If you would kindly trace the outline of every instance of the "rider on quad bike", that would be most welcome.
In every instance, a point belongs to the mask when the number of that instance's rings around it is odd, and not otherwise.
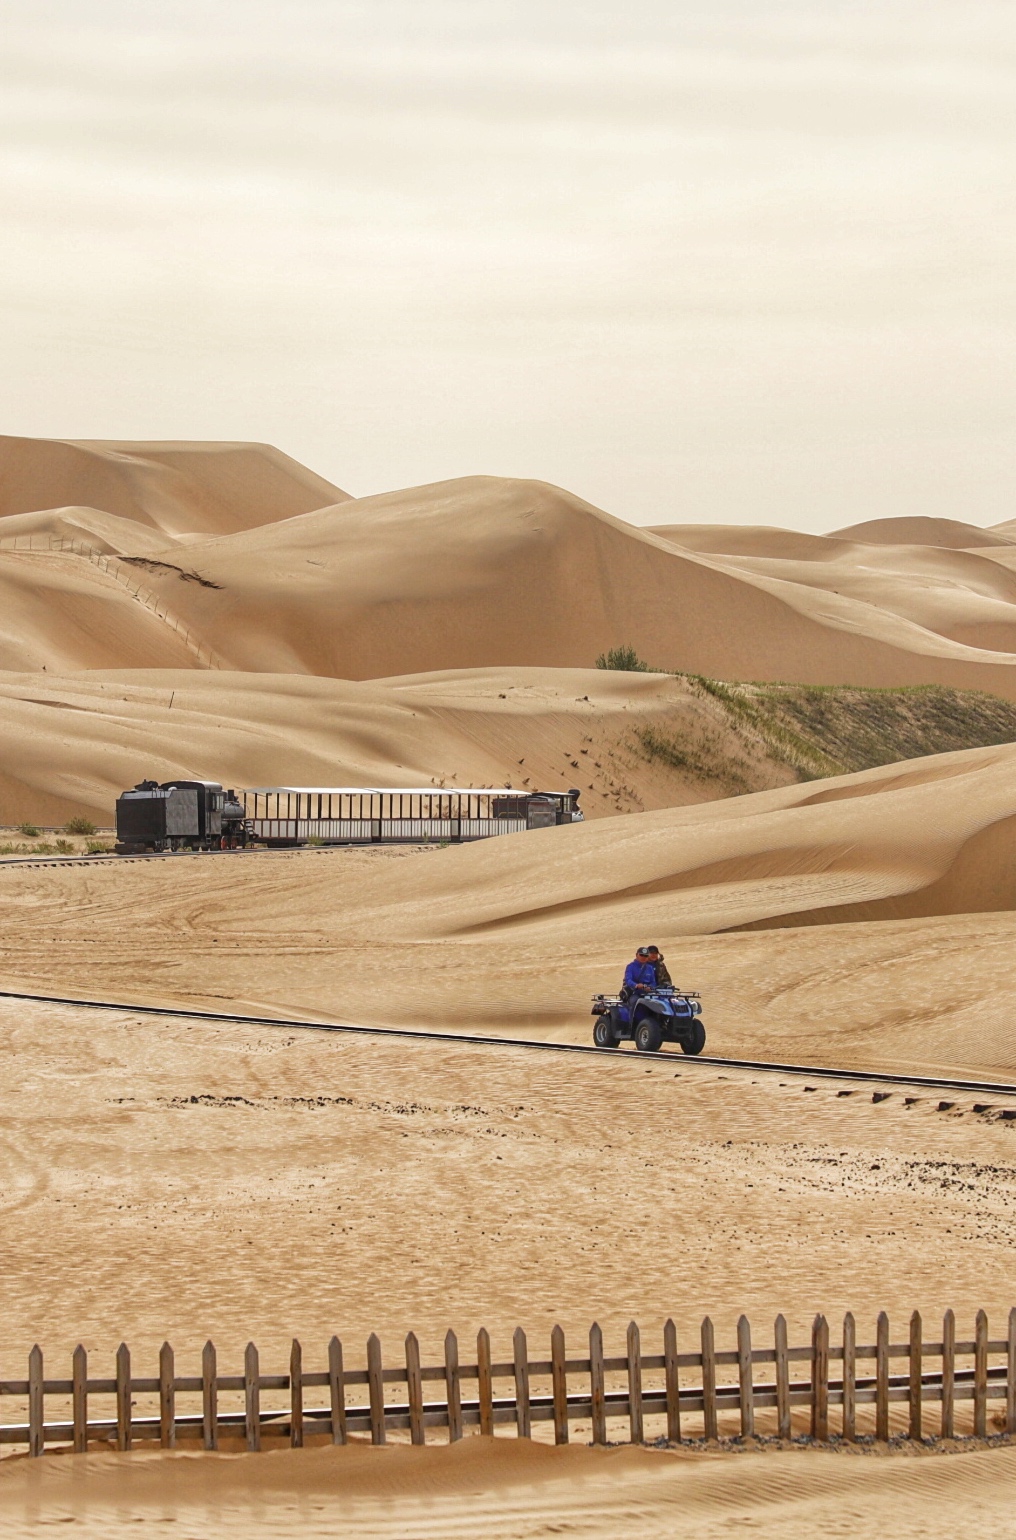
[[[685,1054],[700,1055],[705,1043],[705,1032],[701,1019],[701,1004],[699,994],[675,989],[658,946],[639,946],[633,960],[626,968],[622,988],[617,996],[594,995],[592,1014],[597,1018],[592,1035],[598,1047],[617,1047],[622,1040],[633,1040],[639,1052],[657,1052],[664,1042],[674,1042]]]
[[[655,960],[650,954],[650,948],[643,946],[638,948],[634,960],[627,965],[622,986],[622,992],[646,992],[657,987],[658,983]],[[658,949],[653,948],[658,953]]]

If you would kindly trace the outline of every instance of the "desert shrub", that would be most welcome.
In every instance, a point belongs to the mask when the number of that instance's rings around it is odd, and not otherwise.
[[[624,645],[609,649],[606,654],[601,654],[596,658],[595,666],[600,669],[618,671],[648,672],[650,666],[639,658],[634,648],[628,645]]]
[[[41,830],[36,826],[29,822],[23,822],[18,827],[18,831],[22,836],[35,838],[39,836]]]
[[[108,853],[114,848],[109,842],[101,840],[89,839],[86,843],[86,847],[87,853],[91,854]]]
[[[66,854],[73,853],[74,849],[72,842],[62,838],[58,838],[55,843],[55,849],[57,853]]]
[[[96,826],[89,820],[82,816],[76,816],[68,821],[64,827],[64,833],[85,836],[96,834]]]

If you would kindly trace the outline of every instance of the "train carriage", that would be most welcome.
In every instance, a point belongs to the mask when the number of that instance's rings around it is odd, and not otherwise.
[[[242,792],[246,824],[254,840],[272,846],[293,846],[310,842],[330,844],[379,844],[444,841],[457,843],[582,820],[577,788],[560,793],[524,793],[505,788],[434,789],[263,787]]]

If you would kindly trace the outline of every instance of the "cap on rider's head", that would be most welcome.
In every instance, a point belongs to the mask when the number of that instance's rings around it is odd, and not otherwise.
[[[647,957],[649,954],[649,948],[640,945],[636,952],[636,957]]]
[[[646,954],[659,956],[660,954],[659,948],[655,945],[650,944],[644,949]]]

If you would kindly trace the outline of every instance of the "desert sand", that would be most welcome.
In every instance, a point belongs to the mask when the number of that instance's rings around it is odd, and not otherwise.
[[[697,1064],[678,1054],[544,1055],[511,1040],[590,1042],[589,994],[615,987],[637,941],[657,941],[679,983],[702,991],[711,1054],[1012,1081],[1016,744],[948,753],[808,783],[761,752],[746,796],[633,754],[638,727],[723,735],[730,727],[686,678],[594,670],[597,653],[627,643],[655,666],[723,677],[879,685],[938,681],[1016,697],[1016,531],[943,520],[878,521],[815,537],[779,530],[628,526],[557,488],[481,477],[358,500],[262,446],[5,442],[0,528],[0,815],[53,823],[84,810],[106,823],[116,791],[144,775],[204,774],[241,786],[274,781],[581,786],[588,822],[455,849],[241,853],[79,866],[0,866],[0,989],[119,1002],[111,1012],[0,998],[0,1203],[4,1216],[4,1375],[39,1341],[52,1370],[81,1339],[99,1364],[126,1338],[143,1366],[168,1336],[186,1366],[209,1335],[231,1363],[251,1336],[280,1365],[295,1333],[313,1360],[337,1330],[358,1363],[372,1329],[393,1356],[410,1328],[433,1355],[449,1324],[466,1340],[483,1324],[502,1351],[517,1324],[542,1343],[556,1322],[577,1343],[595,1317],[618,1343],[631,1317],[652,1341],[669,1315],[689,1341],[708,1310],[726,1346],[742,1310],[762,1337],[780,1310],[800,1338],[816,1312],[854,1311],[866,1338],[877,1314],[1008,1312],[1016,1164],[1005,1096],[891,1091]],[[876,1534],[953,1534],[960,1523],[1006,1524],[1014,1484],[1012,1450],[875,1458],[767,1448],[736,1455],[581,1447],[468,1440],[460,1448],[67,1457],[0,1459],[0,1511],[11,1534],[62,1521],[81,1534],[117,1534],[140,1519],[211,1536],[231,1521],[261,1534],[445,1535],[483,1528],[499,1534]],[[139,1015],[143,1003],[445,1032],[439,1043]],[[486,1047],[453,1040],[471,1030],[502,1040]]]
[[[415,1328],[432,1358],[449,1324],[465,1344],[482,1323],[502,1355],[520,1322],[535,1348],[558,1322],[578,1345],[595,1317],[618,1347],[633,1316],[651,1345],[669,1314],[689,1344],[708,1310],[722,1347],[732,1343],[736,1315],[746,1309],[760,1341],[781,1309],[800,1340],[818,1302],[833,1320],[850,1307],[865,1338],[882,1307],[901,1325],[916,1306],[930,1325],[950,1306],[964,1323],[982,1306],[1000,1324],[1012,1300],[1002,1256],[1014,1242],[1014,1128],[960,1096],[947,1114],[933,1097],[838,1095],[836,1086],[625,1057],[566,1061],[504,1049],[409,1044],[3,1002],[4,1374],[20,1373],[30,1343],[43,1340],[52,1374],[81,1339],[98,1369],[126,1337],[143,1373],[167,1336],[185,1373],[211,1335],[224,1366],[238,1363],[252,1334],[266,1367],[287,1362],[290,1336],[300,1336],[308,1366],[320,1364],[331,1331],[341,1332],[349,1363],[362,1364],[367,1332],[378,1330],[386,1356],[398,1362],[404,1332]],[[0,1461],[4,1525],[75,1518],[83,1533],[118,1533],[140,1515],[209,1536],[230,1517],[257,1533],[445,1534],[499,1514],[495,1533],[609,1535],[638,1520],[650,1535],[716,1533],[715,1501],[732,1531],[750,1520],[762,1533],[813,1533],[816,1522],[873,1534],[885,1501],[906,1503],[910,1533],[944,1533],[986,1479],[995,1504],[1008,1499],[1010,1456],[875,1459],[776,1453],[717,1458],[585,1449],[580,1426],[569,1449],[519,1451],[508,1431],[488,1450],[477,1439],[421,1468],[418,1452],[395,1448],[226,1456],[46,1456],[40,1474],[18,1458]]]
[[[559,488],[536,482],[476,477],[354,499],[271,448],[253,445],[104,445],[7,439],[0,444],[5,484],[0,532],[0,665],[8,669],[207,667],[208,659],[233,670],[368,679],[441,670],[505,666],[586,668],[609,646],[630,643],[651,666],[724,678],[874,685],[938,682],[1016,697],[1013,532],[1000,525],[990,545],[977,530],[964,551],[951,524],[940,547],[929,543],[924,520],[913,539],[817,537],[779,535],[774,553],[770,531],[712,532],[680,527],[634,528]],[[130,583],[144,577],[144,597],[133,598]]]
[[[28,989],[129,1000],[214,1005],[224,1000],[276,1015],[298,1009],[378,1025],[406,1024],[587,1037],[589,994],[616,985],[637,938],[656,940],[685,986],[703,989],[711,1045],[719,1052],[815,1062],[1010,1074],[1016,1066],[1008,1022],[1012,922],[1015,747],[1002,747],[933,757],[850,776],[692,806],[614,818],[464,847],[405,854],[335,851],[225,855],[73,868],[10,867],[0,870],[0,909],[5,977]],[[379,995],[363,954],[394,952],[409,989]]]
[[[126,1533],[129,1524],[174,1522],[197,1540],[218,1536],[227,1525],[304,1540],[344,1533],[379,1540],[488,1534],[520,1540],[564,1533],[608,1539],[635,1530],[653,1540],[707,1540],[750,1532],[802,1539],[819,1534],[879,1538],[891,1513],[894,1536],[951,1540],[958,1523],[1004,1532],[1011,1512],[1016,1470],[1011,1450],[929,1460],[852,1459],[829,1454],[745,1454],[735,1458],[650,1453],[642,1450],[547,1449],[472,1440],[445,1450],[309,1450],[252,1457],[93,1455],[85,1468],[70,1461],[50,1461],[44,1471],[23,1467],[8,1477],[6,1528],[11,1535],[36,1534],[42,1514],[87,1537]]]

